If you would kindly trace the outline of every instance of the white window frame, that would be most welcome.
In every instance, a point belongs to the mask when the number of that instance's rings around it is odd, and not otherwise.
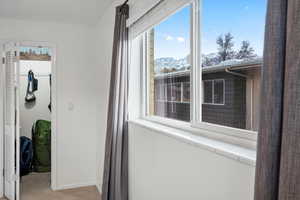
[[[203,86],[204,86],[204,83],[207,82],[211,82],[212,84],[212,101],[211,103],[207,102],[204,101],[205,97],[204,98],[205,93],[204,95],[205,90],[204,92],[204,87],[203,88],[202,91],[203,89],[203,96],[202,94],[203,98],[202,101],[203,103],[201,104],[207,105],[211,105],[224,106],[225,104],[225,79],[210,79],[206,80],[203,80],[202,82]],[[214,87],[215,87],[214,85],[215,81],[222,81],[223,83],[223,100],[222,102],[224,103],[215,103],[214,98],[215,94],[214,91],[215,93]]]
[[[202,71],[200,67],[193,67],[196,66],[201,66],[201,57],[195,55],[201,55],[201,34],[200,27],[201,29],[200,20],[201,0],[192,0],[174,13],[186,6],[191,4],[191,43],[191,58],[192,62],[190,80],[191,89],[190,90],[190,122],[186,122],[174,119],[157,116],[149,116],[148,92],[150,87],[150,82],[148,79],[149,70],[147,66],[148,64],[147,43],[148,32],[142,33],[143,41],[143,46],[141,54],[143,60],[141,77],[140,76],[142,90],[140,94],[141,106],[140,118],[153,122],[182,130],[185,130],[191,132],[196,135],[204,136],[216,139],[225,142],[238,145],[252,149],[256,149],[257,135],[256,131],[240,129],[221,125],[204,122],[202,122],[202,97],[203,93],[202,82]],[[223,95],[225,105],[225,94],[224,97]],[[224,88],[225,86],[225,80],[224,82]]]

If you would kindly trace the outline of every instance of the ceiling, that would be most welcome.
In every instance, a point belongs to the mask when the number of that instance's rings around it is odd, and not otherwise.
[[[67,23],[76,23],[91,24],[95,24],[100,17],[102,13],[112,0],[0,0],[0,18],[26,19],[44,21],[55,21]]]

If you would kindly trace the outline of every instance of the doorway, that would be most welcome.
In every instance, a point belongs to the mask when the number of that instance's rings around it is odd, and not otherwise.
[[[25,200],[30,199],[42,191],[55,189],[55,157],[55,136],[56,130],[55,115],[56,111],[55,107],[56,103],[55,76],[55,46],[42,42],[26,42],[16,43],[12,42],[4,45],[3,63],[5,80],[4,93],[4,121],[5,127],[4,142],[4,171],[6,172],[4,178],[4,194],[8,199],[17,200]]]

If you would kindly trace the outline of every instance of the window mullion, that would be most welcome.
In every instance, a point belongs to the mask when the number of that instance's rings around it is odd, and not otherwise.
[[[201,55],[200,50],[200,28],[199,1],[193,1],[193,5],[191,9],[191,55],[192,59],[191,80],[191,100],[190,104],[191,114],[191,120],[192,124],[194,124],[200,121],[201,121],[201,89],[200,91],[201,85],[201,69],[197,66],[201,66],[200,58],[199,55]]]

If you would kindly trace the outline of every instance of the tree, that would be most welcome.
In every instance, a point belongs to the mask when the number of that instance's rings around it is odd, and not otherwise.
[[[218,37],[216,42],[219,47],[218,48],[218,52],[219,62],[225,61],[231,59],[233,59],[235,55],[235,53],[233,49],[234,44],[233,41],[233,37],[230,32],[224,35],[226,36],[221,35]]]
[[[215,53],[212,53],[208,54],[205,55],[204,53],[202,56],[202,67],[211,66],[216,65],[220,63],[218,56],[219,55]]]
[[[242,41],[242,44],[240,49],[237,54],[236,58],[239,59],[248,59],[256,57],[256,55],[254,53],[254,49],[250,46],[250,42],[248,41]]]

